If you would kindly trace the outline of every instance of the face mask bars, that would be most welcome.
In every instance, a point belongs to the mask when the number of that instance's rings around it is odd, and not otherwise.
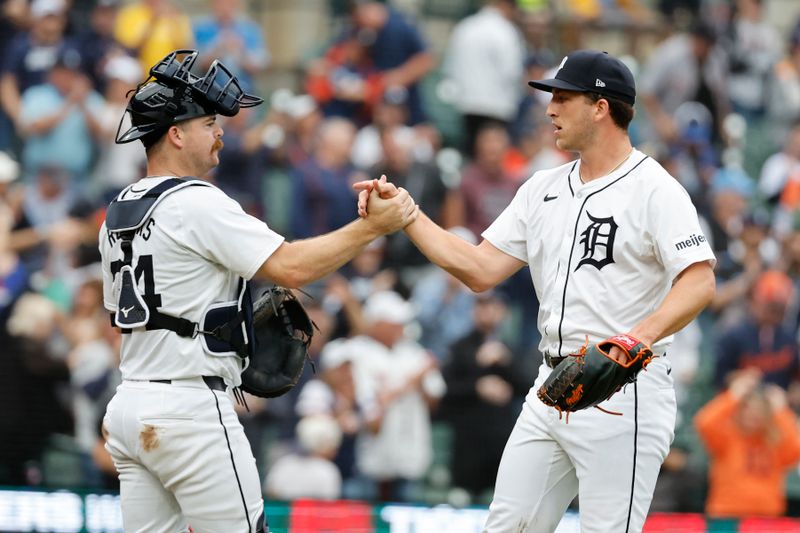
[[[158,81],[171,87],[190,86],[197,82],[199,78],[191,74],[191,69],[197,58],[199,52],[192,50],[176,50],[168,55],[150,69],[150,75]],[[184,57],[179,60],[179,56]]]
[[[235,116],[241,108],[253,107],[262,103],[262,98],[244,92],[238,80],[224,64],[217,60],[212,63],[205,75],[199,77],[191,73],[199,52],[192,50],[175,50],[150,69],[150,77],[164,86],[171,88],[174,92],[171,101],[165,101],[164,96],[157,93],[141,103],[155,111],[162,107],[168,110],[171,106],[179,110],[179,103],[188,100],[193,100],[204,107],[212,108],[214,112],[224,116]],[[139,135],[131,136],[133,128],[123,135],[125,140],[120,139],[121,120],[117,131],[116,142],[129,142],[161,127],[160,121],[135,127]],[[135,97],[148,82],[149,78],[137,87]],[[208,102],[209,106],[203,105],[202,101]],[[129,105],[128,113],[132,112]]]
[[[210,66],[206,74],[192,85],[193,89],[204,96],[207,100],[213,103],[218,110],[219,114],[226,116],[232,116],[238,113],[239,108],[253,107],[263,102],[261,98],[244,92],[240,85],[238,79],[219,60],[215,60]]]
[[[166,57],[149,71],[152,77],[166,85],[179,88],[188,86],[195,92],[214,105],[218,113],[225,116],[232,116],[238,113],[239,107],[251,107],[264,102],[261,98],[245,93],[238,80],[228,68],[218,60],[214,60],[205,75],[198,77],[191,73],[191,69],[197,58],[198,52],[191,50],[177,50]]]

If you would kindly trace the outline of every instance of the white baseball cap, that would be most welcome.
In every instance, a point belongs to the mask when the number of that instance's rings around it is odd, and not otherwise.
[[[386,322],[396,324],[407,324],[417,315],[412,304],[404,299],[394,291],[381,291],[373,294],[367,298],[363,311],[365,319],[371,323],[378,322]]]
[[[0,183],[9,183],[15,180],[19,177],[20,169],[18,162],[5,152],[0,151]]]
[[[298,423],[296,427],[296,433],[298,442],[303,449],[311,453],[322,453],[338,449],[341,443],[342,437],[342,431],[337,421],[332,416],[326,415],[313,415],[302,418]]]
[[[39,18],[50,15],[59,15],[65,12],[66,8],[66,4],[64,0],[35,0],[31,3],[30,10],[31,16],[34,18]]]
[[[346,363],[352,361],[351,351],[347,349],[347,343],[346,339],[336,339],[330,341],[325,345],[320,354],[320,365],[322,370],[327,370],[337,368]]]
[[[106,78],[111,79],[117,79],[125,82],[129,84],[136,84],[142,81],[142,70],[138,61],[130,56],[124,55],[118,55],[111,58],[107,63],[103,72]]]

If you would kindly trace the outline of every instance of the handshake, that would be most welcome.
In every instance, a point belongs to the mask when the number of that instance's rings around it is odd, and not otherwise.
[[[401,187],[399,188],[387,181],[384,174],[380,179],[365,180],[354,183],[353,187],[358,193],[358,214],[380,234],[392,233],[404,228],[416,220],[420,213],[419,207],[407,191]]]

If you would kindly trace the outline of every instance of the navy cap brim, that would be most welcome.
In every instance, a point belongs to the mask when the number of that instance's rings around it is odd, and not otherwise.
[[[630,95],[617,93],[606,89],[600,89],[594,90],[584,87],[559,79],[546,79],[544,80],[536,80],[527,82],[530,86],[543,91],[552,92],[553,89],[558,89],[574,91],[586,93],[591,92],[596,92],[597,94],[604,95],[618,99],[631,105],[635,103],[635,95]]]
[[[588,91],[584,88],[560,79],[546,79],[544,80],[536,80],[527,82],[530,86],[543,91],[552,92],[553,89],[559,89],[584,92]]]

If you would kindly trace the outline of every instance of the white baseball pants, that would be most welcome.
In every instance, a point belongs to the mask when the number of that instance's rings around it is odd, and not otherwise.
[[[259,480],[254,457],[227,392],[211,390],[200,378],[162,383],[125,381],[118,388],[107,409],[103,424],[108,433],[106,446],[119,473],[123,522],[125,532],[170,533],[192,531],[196,533],[261,532],[264,508]]]
[[[549,374],[549,368],[543,365],[507,443],[499,467],[495,491],[484,533],[553,533],[570,503],[578,494],[581,533],[639,533],[643,528],[661,465],[669,450],[674,434],[676,403],[668,361],[658,357],[639,376],[637,384],[631,384],[600,405],[607,411],[621,412],[621,416],[611,415],[594,408],[570,414],[568,421],[538,399],[536,392]]]

